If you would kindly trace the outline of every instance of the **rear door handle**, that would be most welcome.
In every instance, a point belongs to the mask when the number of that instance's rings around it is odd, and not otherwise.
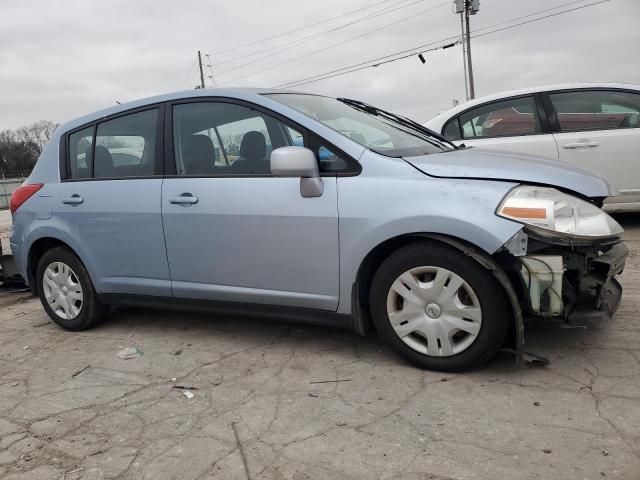
[[[184,193],[179,196],[175,197],[169,197],[169,203],[178,205],[189,206],[198,203],[198,198],[189,193]]]
[[[62,201],[63,204],[70,205],[79,205],[83,203],[84,201],[83,197],[77,194],[75,194],[70,197],[64,198]]]
[[[578,142],[565,144],[561,146],[565,149],[589,148],[592,148],[600,146],[600,142],[588,141],[580,141]]]

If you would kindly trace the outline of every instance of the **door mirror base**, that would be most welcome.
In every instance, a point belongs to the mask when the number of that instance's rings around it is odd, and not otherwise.
[[[300,180],[300,192],[302,197],[307,198],[318,197],[322,196],[324,188],[324,184],[321,177],[301,177]]]

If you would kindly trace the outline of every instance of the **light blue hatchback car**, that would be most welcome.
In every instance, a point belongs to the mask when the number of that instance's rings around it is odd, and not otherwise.
[[[615,277],[622,271],[628,251],[621,239],[622,228],[599,208],[604,198],[616,194],[606,181],[578,167],[528,156],[459,147],[411,120],[358,101],[283,91],[223,89],[175,93],[124,104],[71,121],[60,127],[44,150],[31,176],[12,198],[13,226],[11,245],[17,267],[54,321],[66,330],[84,330],[104,318],[111,304],[204,309],[226,313],[254,314],[347,327],[363,335],[374,328],[395,352],[422,368],[457,371],[481,365],[503,346],[512,347],[522,359],[524,317],[553,318],[574,324],[614,315],[622,294]]]

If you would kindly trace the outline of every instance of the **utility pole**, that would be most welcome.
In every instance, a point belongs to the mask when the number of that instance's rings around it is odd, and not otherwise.
[[[460,12],[460,16],[462,36],[461,42],[464,73],[465,89],[465,97],[467,101],[470,99],[469,94],[469,88],[467,72],[467,65],[466,46],[465,31],[465,27],[464,12]]]
[[[470,15],[472,0],[466,0],[465,18],[466,30],[466,42],[467,64],[468,73],[469,81],[469,93],[470,99],[475,99],[475,90],[472,61],[471,50],[470,20]],[[479,8],[479,1],[478,6]]]
[[[472,61],[471,48],[470,21],[470,16],[478,13],[480,0],[454,0],[453,7],[454,13],[459,14],[461,18],[462,40],[463,55],[465,75],[465,85],[467,96],[467,100],[475,98],[475,88]]]
[[[199,88],[204,89],[205,87],[204,76],[203,69],[202,58],[200,50],[198,50],[198,54],[199,68],[200,74],[201,84]]]

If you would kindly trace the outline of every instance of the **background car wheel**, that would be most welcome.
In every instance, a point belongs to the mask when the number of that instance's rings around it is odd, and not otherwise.
[[[375,274],[370,291],[370,311],[378,332],[395,352],[414,365],[427,369],[454,372],[481,366],[493,356],[503,343],[511,317],[507,300],[502,288],[489,272],[473,260],[454,248],[435,242],[424,241],[412,244],[398,250],[386,259]]]
[[[89,328],[104,318],[109,307],[101,305],[90,278],[84,266],[77,256],[68,249],[63,247],[57,247],[46,252],[39,261],[37,271],[38,292],[41,301],[47,313],[54,322],[66,330],[79,331]]]

